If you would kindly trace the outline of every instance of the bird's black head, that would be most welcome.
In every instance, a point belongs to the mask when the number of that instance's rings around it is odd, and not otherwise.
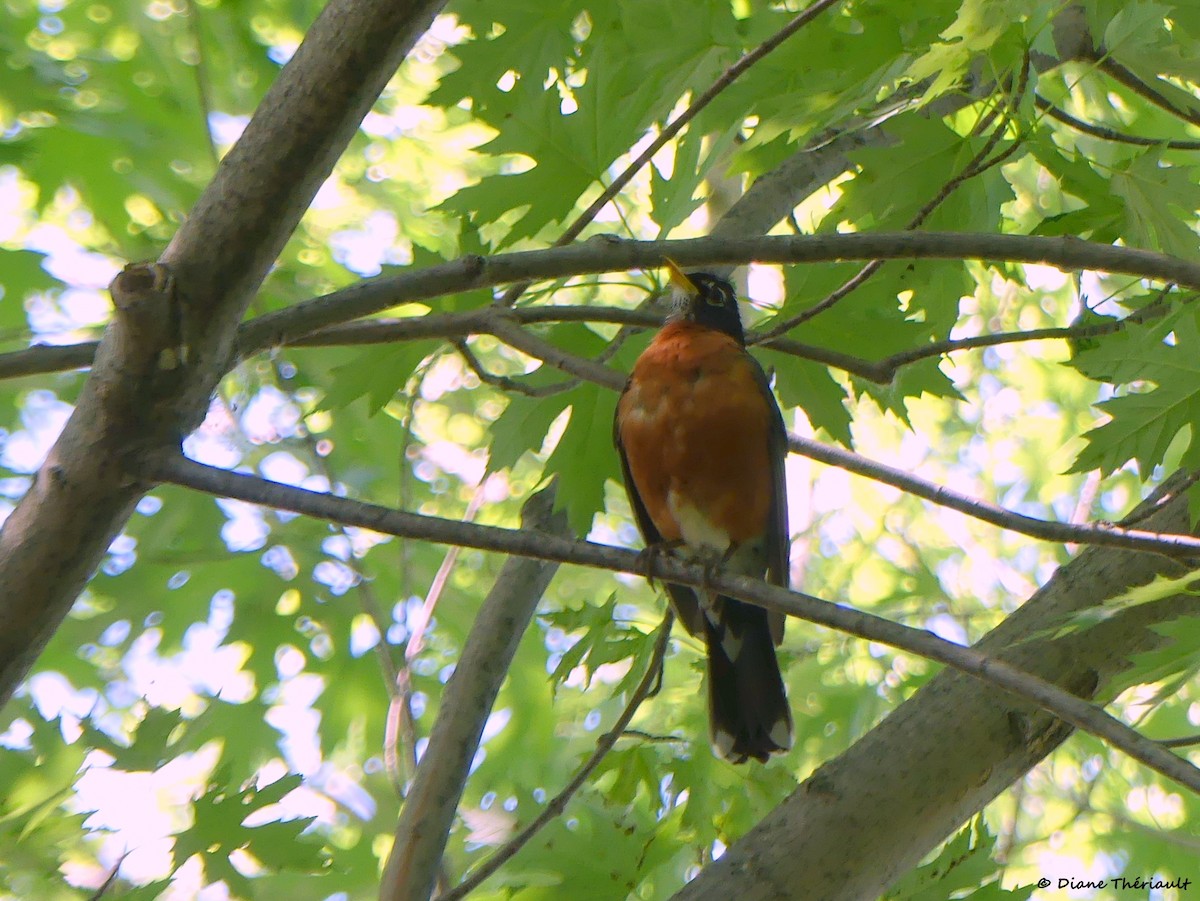
[[[746,344],[736,292],[731,282],[709,273],[697,272],[685,274],[672,261],[668,260],[668,272],[676,289],[670,319],[691,321],[731,336],[742,345]]]

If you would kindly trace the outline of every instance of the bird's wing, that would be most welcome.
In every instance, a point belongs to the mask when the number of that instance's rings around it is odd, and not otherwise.
[[[781,411],[771,390],[768,378],[758,361],[750,357],[757,383],[770,413],[768,457],[771,469],[772,497],[765,543],[768,582],[785,588],[790,587],[790,534],[788,521],[787,492],[784,466],[787,454],[787,433]],[[769,619],[773,639],[777,645],[781,642],[786,616],[771,612]]]

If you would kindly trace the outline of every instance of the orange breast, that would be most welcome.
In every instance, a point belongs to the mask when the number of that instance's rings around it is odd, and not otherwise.
[[[755,376],[754,362],[730,336],[683,321],[666,326],[636,362],[629,386],[619,401],[620,434],[635,487],[653,522],[665,540],[683,540],[723,549],[731,542],[738,544],[761,536],[767,528],[772,488],[769,443],[772,411]]]

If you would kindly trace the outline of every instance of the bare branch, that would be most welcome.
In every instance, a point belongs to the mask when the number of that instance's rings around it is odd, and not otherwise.
[[[658,268],[667,255],[686,267],[757,262],[798,264],[853,260],[894,259],[989,260],[1046,264],[1066,271],[1091,270],[1126,274],[1200,289],[1200,264],[1154,252],[1064,237],[946,232],[870,232],[805,236],[711,237],[657,242],[628,241],[610,236],[564,247],[483,257],[473,256],[399,275],[367,281],[349,289],[316,298],[253,319],[241,329],[239,354],[244,357],[267,347],[290,343],[317,330],[375,314],[400,304],[479,288],[534,279],[550,279],[568,275],[622,270]],[[438,335],[436,317],[423,316],[412,326],[414,338],[425,327],[430,337]],[[483,320],[490,310],[476,311]]]
[[[1098,708],[1051,683],[977,651],[876,616],[742,576],[711,573],[708,568],[665,556],[653,559],[653,577],[682,585],[710,589],[781,613],[926,657],[971,675],[1045,709],[1067,723],[1095,735],[1159,773],[1200,793],[1200,770]],[[401,537],[468,546],[520,556],[596,567],[612,571],[641,572],[646,567],[642,554],[549,534],[462,523],[384,508],[205,466],[181,457],[159,456],[145,459],[143,476],[232,498],[358,526]],[[1200,543],[1182,534],[1173,541]]]
[[[552,384],[537,386],[529,384],[520,378],[498,375],[487,370],[463,338],[452,339],[451,343],[469,368],[482,382],[503,391],[509,391],[529,397],[546,397],[568,390],[578,384],[578,380],[570,379]]]
[[[492,325],[497,319],[526,325],[553,322],[594,322],[619,324],[634,329],[660,327],[665,315],[648,308],[628,309],[597,306],[525,306],[506,311],[491,309],[418,317],[365,319],[321,329],[293,340],[286,346],[307,347],[375,345],[436,338],[448,339],[456,347],[471,334],[496,334]],[[890,384],[899,369],[914,362],[959,351],[1032,341],[1094,337],[1119,331],[1126,326],[1126,320],[1080,326],[1058,327],[989,334],[932,342],[874,361],[786,338],[763,340],[751,339],[750,343],[835,368],[879,384]],[[7,355],[0,354],[0,379],[4,378],[9,358],[23,357],[29,368],[13,374],[44,372],[89,365],[95,344],[83,344],[60,348],[41,346]],[[546,396],[574,386],[573,379],[554,386],[531,386],[518,379],[483,372],[477,357],[473,353],[466,363],[483,381],[498,388],[533,396]],[[1131,321],[1142,321],[1149,308],[1129,316]],[[608,357],[615,340],[595,362],[599,363]],[[607,384],[610,378],[606,375],[600,383]]]
[[[1200,736],[1187,736],[1179,738],[1159,740],[1159,744],[1166,748],[1175,748],[1194,747],[1200,745]]]
[[[626,728],[642,704],[654,691],[661,677],[663,663],[674,618],[669,606],[659,627],[650,661],[644,674],[612,728],[598,739],[596,748],[563,789],[549,801],[535,819],[494,853],[458,885],[449,891],[438,896],[438,901],[460,901],[497,871],[549,823],[564,812],[568,803],[622,736],[628,734]]]
[[[320,345],[431,338],[487,332],[501,313],[494,307],[457,314],[437,314],[377,323],[353,321],[407,302],[513,281],[558,277],[562,275],[658,267],[666,255],[688,267],[751,262],[810,263],[865,259],[980,259],[1047,264],[1063,270],[1098,270],[1200,288],[1200,264],[1153,252],[1086,241],[1076,238],[936,232],[900,232],[742,238],[713,237],[661,242],[624,241],[614,238],[561,248],[484,257],[472,257],[392,277],[377,279],[252,319],[239,330],[239,356],[247,357],[268,347],[289,344]],[[512,323],[587,320],[653,326],[662,320],[651,311],[551,306],[506,311]],[[83,363],[90,345],[77,345],[72,348],[34,349],[0,357],[0,377],[5,371],[5,361],[14,358],[14,373],[41,372],[59,368],[60,353]],[[818,347],[789,352],[878,380],[870,363]],[[55,363],[40,359],[43,352]]]
[[[557,567],[557,562],[514,558],[506,561],[474,622],[454,672],[444,691],[439,713],[401,813],[392,850],[385,868],[380,895],[381,901],[428,901],[432,892],[450,828],[487,719],[526,628]],[[532,496],[523,509],[521,534],[562,539],[567,533],[566,516],[553,513],[554,492],[552,487]]]
[[[1105,55],[1097,58],[1095,62],[1100,71],[1122,84],[1152,104],[1174,116],[1196,126],[1200,126],[1200,111],[1175,102],[1167,96],[1167,91],[1171,86],[1164,83],[1161,87],[1149,84],[1110,55]]]
[[[72,345],[49,345],[37,344],[23,350],[0,354],[0,380],[83,368],[91,366],[99,344],[96,340]]]
[[[963,513],[996,526],[1047,541],[1107,546],[1146,551],[1187,559],[1200,554],[1200,539],[1190,535],[1144,531],[1106,523],[1092,526],[1047,521],[1027,516],[972,498],[859,455],[814,441],[792,433],[789,437],[789,451],[879,481],[934,503]]]
[[[1059,122],[1083,133],[1105,140],[1139,146],[1160,146],[1170,149],[1188,151],[1200,150],[1200,140],[1158,139],[1127,134],[1113,129],[1086,122],[1075,117],[1035,93],[1034,101],[1037,108]]]
[[[574,355],[502,318],[497,318],[492,324],[490,330],[492,334],[510,346],[574,376],[617,390],[622,388],[626,380],[625,375],[592,360]]]

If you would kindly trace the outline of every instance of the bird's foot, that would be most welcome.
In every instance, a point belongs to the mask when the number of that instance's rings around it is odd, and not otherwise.
[[[683,545],[683,541],[679,538],[674,540],[657,542],[646,546],[639,554],[639,563],[651,588],[657,589],[657,582],[654,571],[659,558],[664,555],[670,554],[676,549]]]
[[[701,564],[703,568],[702,581],[700,587],[700,595],[704,600],[706,608],[715,616],[719,616],[719,596],[712,586],[712,580],[723,572],[726,565],[737,549],[737,545],[731,543],[726,550],[719,552],[714,549],[702,554],[696,558],[696,562]]]

